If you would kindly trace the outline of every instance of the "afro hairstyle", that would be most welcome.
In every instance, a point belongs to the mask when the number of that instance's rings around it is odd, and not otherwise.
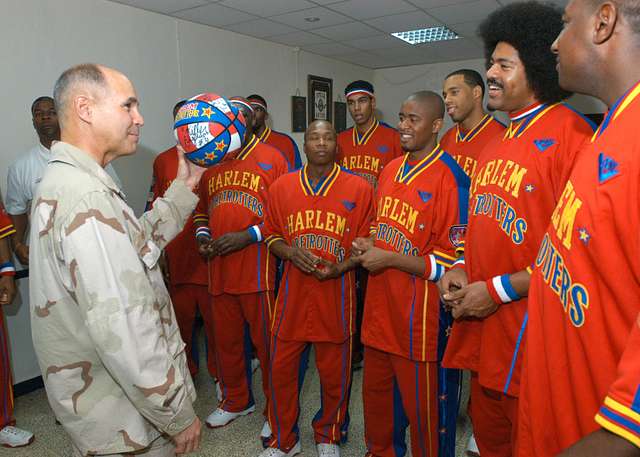
[[[537,99],[544,103],[555,103],[567,98],[572,94],[560,88],[556,66],[556,58],[551,50],[551,46],[563,28],[561,9],[553,4],[547,4],[534,1],[527,1],[508,5],[497,10],[488,16],[479,26],[478,33],[484,42],[486,63],[490,66],[491,57],[496,46],[501,41],[509,44],[517,50],[525,69],[527,80]]]

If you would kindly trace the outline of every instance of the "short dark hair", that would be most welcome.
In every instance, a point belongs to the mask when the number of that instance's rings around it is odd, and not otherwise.
[[[32,115],[33,115],[36,105],[42,101],[49,101],[53,103],[54,103],[54,99],[50,96],[40,96],[33,101],[31,107],[31,111]]]
[[[407,100],[414,100],[433,111],[437,118],[444,118],[445,110],[445,105],[443,100],[440,95],[433,91],[427,90],[415,92],[409,96]]]
[[[464,82],[472,88],[479,86],[482,92],[482,96],[484,97],[485,91],[485,86],[484,81],[481,75],[477,71],[470,69],[460,69],[450,73],[446,76],[445,80],[453,76],[463,76]]]
[[[571,93],[560,88],[556,66],[556,58],[550,48],[553,43],[563,28],[562,13],[559,7],[551,4],[545,4],[534,1],[528,1],[507,5],[491,13],[479,26],[478,32],[484,43],[487,66],[490,66],[491,57],[496,46],[500,42],[508,43],[516,49],[524,66],[528,83],[538,100],[544,103],[556,103],[568,97]]]
[[[85,63],[70,68],[64,71],[55,83],[53,95],[56,111],[58,112],[60,125],[63,126],[67,107],[69,91],[74,85],[86,83],[103,88],[107,88],[107,82],[103,72],[97,64],[89,63]]]

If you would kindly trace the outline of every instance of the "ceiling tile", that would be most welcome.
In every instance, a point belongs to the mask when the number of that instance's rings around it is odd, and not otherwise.
[[[455,24],[448,25],[449,28],[457,33],[459,36],[467,38],[478,38],[477,32],[480,22],[476,21],[471,22],[467,22]]]
[[[239,33],[259,38],[263,38],[276,35],[280,35],[293,32],[297,30],[289,26],[271,21],[267,19],[260,19],[236,24],[225,27],[225,29]]]
[[[174,14],[174,16],[195,22],[218,27],[234,24],[258,18],[256,16],[217,4],[209,4],[207,5],[180,11]]]
[[[350,22],[352,23],[343,24],[314,30],[314,33],[321,35],[334,40],[341,41],[362,38],[369,37],[380,34],[380,31],[360,22]]]
[[[331,41],[331,40],[325,37],[319,36],[312,33],[304,32],[300,31],[276,36],[271,36],[267,40],[287,45],[294,47],[296,46],[301,47],[307,45],[317,44],[324,43]]]
[[[368,24],[374,27],[389,33],[441,25],[438,21],[425,13],[420,11],[393,15],[365,21]]]
[[[316,7],[314,8],[270,17],[272,20],[283,23],[302,30],[311,30],[345,23],[353,21],[350,18],[322,7]],[[309,22],[304,19],[307,18],[318,18],[317,22]]]
[[[166,14],[172,13],[180,10],[203,5],[211,2],[207,0],[113,0],[119,3],[126,4],[134,7]]]
[[[381,64],[381,57],[370,53],[362,52],[335,57],[337,59],[346,62],[370,68],[374,68],[376,66]],[[341,92],[339,95],[342,96]]]
[[[353,54],[359,50],[336,42],[331,42],[329,43],[319,44],[303,46],[303,50],[314,53],[326,56],[333,56]]]
[[[326,5],[331,4],[344,2],[346,0],[309,0],[312,2],[319,5]]]
[[[316,5],[305,0],[222,0],[219,4],[233,8],[262,17],[266,17],[315,7]]]
[[[482,58],[484,57],[482,46],[478,40],[474,39],[457,39],[459,40],[454,40],[437,43],[437,46],[434,46],[435,52],[439,56],[441,61],[449,61]]]
[[[399,39],[387,34],[370,37],[344,41],[344,44],[363,50],[374,50],[395,48],[410,47],[411,45]]]
[[[412,4],[420,8],[422,8],[428,11],[432,8],[436,7],[456,5],[460,5],[464,3],[470,2],[475,0],[410,0]],[[512,0],[515,1],[523,1],[521,0]]]
[[[368,19],[413,11],[417,8],[403,0],[349,0],[344,2],[334,4],[329,6],[330,9],[334,10],[358,20]]]
[[[429,14],[434,17],[443,22],[449,24],[476,21],[481,21],[500,6],[496,0],[478,0],[460,5],[453,5],[434,8],[429,9]]]

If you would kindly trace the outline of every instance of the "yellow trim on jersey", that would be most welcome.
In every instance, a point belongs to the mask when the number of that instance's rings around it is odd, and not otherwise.
[[[640,423],[640,414],[634,411],[630,408],[614,400],[610,397],[605,397],[604,404],[611,409],[621,414],[630,418],[635,421]]]
[[[490,124],[493,119],[491,115],[485,113],[485,116],[471,129],[464,135],[461,134],[460,129],[460,123],[456,124],[456,143],[461,142],[470,142],[479,135],[479,133],[483,130]]]
[[[272,131],[269,126],[265,126],[265,129],[261,135],[260,134],[259,140],[266,143]]]
[[[446,268],[450,268],[457,259],[457,257],[452,256],[442,251],[435,250],[434,249],[433,254],[435,257],[436,262]],[[439,257],[443,257],[445,260],[436,258]],[[450,260],[450,262],[446,262],[446,259]]]
[[[374,121],[371,127],[361,136],[359,135],[355,126],[353,127],[352,138],[353,142],[353,146],[357,146],[366,145],[377,129],[380,124],[378,120],[374,118]]]
[[[561,103],[557,103],[547,107],[540,112],[530,121],[526,124],[525,128],[520,131],[521,126],[526,122],[528,118],[525,118],[519,121],[511,123],[506,130],[503,140],[506,139],[520,138],[525,132],[549,111]]]
[[[12,224],[10,225],[0,231],[0,239],[6,238],[7,237],[16,233],[16,231]]]
[[[592,144],[596,140],[601,133],[602,133],[603,127],[607,126],[612,121],[616,120],[621,113],[635,100],[640,93],[640,83],[637,83],[635,88],[632,89],[616,109],[615,113],[614,113],[607,123],[607,115],[604,120],[595,132],[591,139]]]
[[[317,190],[314,190],[308,177],[307,171],[308,165],[306,165],[299,171],[299,178],[303,193],[307,196],[326,196],[332,187],[340,173],[340,166],[334,163],[333,168],[329,174],[324,178]]]
[[[238,161],[239,160],[243,160],[247,158],[248,156],[253,150],[257,145],[259,143],[259,139],[254,135],[253,134],[251,138],[249,141],[240,151],[237,156]]]
[[[404,158],[396,174],[395,179],[397,181],[408,185],[441,157],[444,152],[438,143],[431,152],[426,155],[423,159],[404,174],[404,171],[407,165],[408,160],[410,153],[405,154]]]
[[[600,425],[604,428],[613,433],[629,441],[636,446],[640,448],[640,437],[619,426],[619,425],[613,422],[601,415],[602,414],[597,413],[594,419]]]
[[[533,268],[532,270],[531,266],[527,266],[526,269],[526,270],[529,274],[530,276],[533,272]]]

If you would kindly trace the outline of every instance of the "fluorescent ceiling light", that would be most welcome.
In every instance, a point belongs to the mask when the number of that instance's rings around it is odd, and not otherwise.
[[[453,31],[443,26],[435,27],[390,33],[391,35],[413,45],[417,44],[458,39],[460,36]]]

